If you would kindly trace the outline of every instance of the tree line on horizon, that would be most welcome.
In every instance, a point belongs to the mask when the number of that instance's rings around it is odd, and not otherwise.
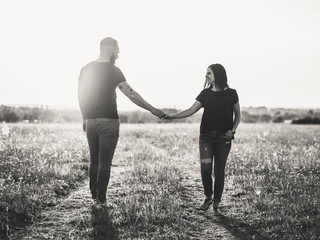
[[[28,123],[77,123],[82,121],[80,110],[74,109],[60,109],[37,107],[17,107],[0,105],[0,122],[13,123],[21,122]],[[280,123],[287,122],[295,124],[320,124],[320,109],[297,109],[275,108],[269,109],[265,107],[242,107],[241,122],[250,123],[271,123],[269,122]],[[169,122],[192,123],[199,123],[201,120],[202,110],[189,118],[173,120],[166,120],[162,121],[148,112],[146,111],[119,111],[119,115],[121,123],[165,123]],[[161,109],[167,113],[174,113],[180,111],[180,110],[172,108]]]

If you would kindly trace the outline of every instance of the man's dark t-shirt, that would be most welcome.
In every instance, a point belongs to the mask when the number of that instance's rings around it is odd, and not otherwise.
[[[79,88],[83,89],[79,93],[79,102],[81,111],[84,119],[103,118],[119,119],[117,109],[116,96],[116,92],[115,90],[119,83],[126,81],[125,77],[119,68],[108,62],[91,62],[81,69],[79,80]]]
[[[233,105],[239,101],[238,96],[236,90],[229,88],[225,90],[221,91],[213,91],[209,88],[200,91],[202,92],[197,96],[196,100],[200,102],[204,108],[203,116],[201,121],[200,132],[203,133],[207,131],[218,131],[224,134],[229,130],[231,130],[233,126]]]

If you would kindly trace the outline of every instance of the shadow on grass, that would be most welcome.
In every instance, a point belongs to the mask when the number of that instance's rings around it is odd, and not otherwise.
[[[241,240],[252,240],[250,239],[259,240],[267,240],[271,239],[265,236],[264,236],[260,233],[253,227],[246,223],[237,219],[234,219],[223,215],[221,216],[215,217],[214,221],[221,226],[230,232],[236,239]]]
[[[112,222],[112,217],[111,210],[108,209],[107,206],[103,205],[104,206],[93,205],[91,209],[92,220],[92,227],[93,229],[92,236],[94,240],[107,240],[105,239],[112,240],[117,240],[118,238],[118,232],[116,228],[114,226]]]

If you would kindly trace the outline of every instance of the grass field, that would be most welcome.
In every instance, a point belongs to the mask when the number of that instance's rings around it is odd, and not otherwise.
[[[241,124],[237,132],[227,164],[225,189],[223,197],[223,217],[215,221],[239,239],[318,239],[320,235],[320,219],[319,215],[320,205],[320,126],[302,126],[282,124]],[[205,227],[196,221],[195,213],[189,214],[185,209],[192,201],[186,197],[191,191],[197,198],[193,200],[200,203],[203,197],[201,188],[188,188],[185,183],[186,178],[195,186],[201,185],[200,178],[198,144],[198,124],[156,124],[128,125],[122,124],[120,138],[112,165],[125,168],[125,172],[117,180],[116,197],[108,200],[112,211],[107,212],[94,208],[85,216],[81,216],[81,223],[72,239],[95,239],[113,234],[115,239],[197,239],[197,232],[203,231]],[[9,235],[26,224],[39,221],[42,211],[55,205],[87,178],[88,162],[87,143],[80,125],[18,125],[9,125],[10,135],[1,135],[0,150],[0,224],[2,236]],[[104,226],[112,226],[111,230]],[[109,216],[106,220],[104,213]]]

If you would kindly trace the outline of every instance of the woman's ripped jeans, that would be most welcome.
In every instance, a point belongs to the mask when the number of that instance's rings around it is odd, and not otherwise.
[[[231,139],[227,139],[222,133],[215,131],[208,131],[208,132],[200,134],[199,140],[199,144],[201,167],[201,173],[204,192],[207,198],[211,198],[213,193],[214,197],[214,202],[220,203],[224,187],[225,169],[227,158],[231,148]],[[214,186],[214,192],[212,188],[213,183],[212,176],[212,168],[214,165],[214,179],[215,177]]]

